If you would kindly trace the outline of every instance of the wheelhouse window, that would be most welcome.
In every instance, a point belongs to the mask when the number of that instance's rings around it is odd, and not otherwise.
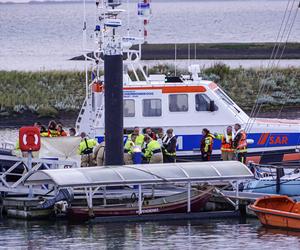
[[[170,94],[169,97],[169,111],[172,112],[187,112],[188,110],[188,95],[186,94]]]
[[[161,99],[144,99],[143,102],[143,116],[148,117],[157,117],[162,115],[162,106]]]
[[[125,99],[124,102],[124,108],[123,106],[124,112],[124,117],[134,117],[135,115],[135,100],[129,99]]]
[[[205,94],[197,94],[196,93],[195,98],[196,111],[211,111],[211,109],[210,104],[211,106],[211,101],[209,97]],[[215,111],[218,110],[218,107],[214,104],[213,110]]]

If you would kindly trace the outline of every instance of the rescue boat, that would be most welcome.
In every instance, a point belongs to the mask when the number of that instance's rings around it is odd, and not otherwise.
[[[140,63],[141,53],[141,45],[144,41],[143,38],[127,36],[121,38],[125,69],[123,78],[124,110],[124,134],[130,134],[136,125],[142,129],[149,127],[156,129],[161,128],[165,131],[169,128],[173,128],[177,138],[177,157],[183,159],[196,160],[200,159],[200,145],[202,128],[207,128],[213,133],[223,133],[228,125],[241,124],[242,128],[247,127],[247,138],[254,143],[249,144],[248,156],[250,160],[261,163],[278,162],[287,159],[287,154],[294,153],[300,142],[300,120],[270,119],[253,117],[249,117],[216,83],[201,79],[200,65],[190,65],[189,70],[189,75],[171,77],[161,74],[147,75]],[[97,5],[98,21],[95,30],[96,47],[92,58],[85,54],[86,59],[94,62],[91,78],[86,70],[87,77],[86,86],[86,96],[76,122],[76,128],[78,132],[85,132],[101,141],[104,137],[104,78],[100,73],[100,66],[103,61],[102,56],[109,39],[106,35],[109,28],[105,23],[108,13],[103,5]],[[212,160],[220,159],[220,141],[214,141]],[[139,13],[144,21],[147,17],[145,13],[149,13],[150,5],[143,6],[138,5]],[[115,3],[117,7],[121,3],[117,1],[110,1]],[[293,156],[300,159],[300,152]],[[263,157],[260,156],[263,151]]]
[[[247,133],[247,138],[254,142],[248,146],[248,156],[257,156],[251,159],[258,163],[280,162],[284,160],[300,160],[300,153],[295,152],[300,143],[300,120],[267,119],[261,118],[251,118],[214,82],[202,80],[198,76],[198,72],[194,72],[189,80],[181,77],[171,78],[161,75],[150,75],[147,82],[124,82],[124,125],[125,133],[129,134],[135,126],[142,128],[151,127],[155,130],[160,127],[165,131],[169,128],[173,128],[177,138],[177,157],[196,160],[200,156],[199,145],[202,137],[201,132],[203,128],[208,128],[211,132],[224,133],[224,129],[229,125],[240,123],[244,128],[247,124],[252,123],[251,129]],[[100,141],[104,140],[104,91],[101,82],[95,81],[89,85],[89,92],[77,119],[76,125],[78,132],[85,131]],[[220,157],[220,142],[215,140],[213,150],[214,160]],[[287,153],[295,153],[289,157]]]
[[[277,227],[281,228],[290,229],[295,229],[300,230],[300,202],[295,202],[290,198],[286,196],[270,196],[268,197],[259,198],[254,204],[249,206],[249,209],[256,213],[261,223],[265,226]]]

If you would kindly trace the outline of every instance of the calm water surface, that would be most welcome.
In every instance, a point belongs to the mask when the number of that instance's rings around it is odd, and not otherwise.
[[[92,224],[72,225],[65,222],[49,222],[45,221],[29,222],[14,220],[4,220],[0,221],[0,249],[224,249],[222,250],[233,249],[300,249],[300,232],[290,232],[281,230],[267,229],[261,227],[258,221],[254,219],[249,220],[244,224],[240,224],[238,220],[232,220],[190,221],[166,222],[129,223],[125,224]]]
[[[150,43],[181,43],[185,42],[194,43],[247,42],[275,42],[284,13],[288,0],[201,0],[197,1],[189,0],[180,1],[170,0],[152,0],[153,17],[148,27]],[[81,2],[75,3],[67,3],[21,4],[0,4],[0,70],[17,70],[70,69],[84,69],[82,62],[67,61],[68,59],[82,53],[82,42],[83,10]],[[129,5],[131,35],[136,35],[141,23],[136,16],[136,1],[132,1]],[[95,23],[95,7],[94,3],[87,3],[88,36],[92,35]],[[300,42],[300,15],[298,15],[291,33],[289,41]],[[127,28],[127,18],[125,14],[124,19],[124,32]],[[94,46],[93,39],[90,39],[89,48]],[[127,9],[126,0],[121,8]],[[295,4],[294,11],[297,9]]]

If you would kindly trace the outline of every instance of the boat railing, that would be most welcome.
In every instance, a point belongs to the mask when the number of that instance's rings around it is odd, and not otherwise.
[[[51,190],[51,185],[42,185],[33,187],[31,186],[25,186],[24,183],[27,179],[30,176],[34,173],[39,170],[65,168],[73,168],[77,167],[76,162],[63,160],[45,159],[34,158],[28,157],[20,157],[4,155],[0,155],[0,160],[2,163],[0,167],[0,192],[14,193],[23,194],[27,194],[31,196],[35,194],[39,195],[47,193]]]

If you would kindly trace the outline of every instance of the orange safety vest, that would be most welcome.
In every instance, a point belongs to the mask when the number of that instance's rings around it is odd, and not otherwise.
[[[246,152],[247,150],[247,136],[245,132],[243,131],[240,132],[241,136],[240,140],[238,142],[237,148],[239,152]]]
[[[64,131],[60,132],[56,132],[58,133],[58,136],[67,136],[67,133]]]
[[[226,136],[224,135],[222,135],[221,146],[221,151],[224,152],[234,152],[233,145],[233,143],[232,136],[229,136],[228,134],[229,142],[226,141]]]

